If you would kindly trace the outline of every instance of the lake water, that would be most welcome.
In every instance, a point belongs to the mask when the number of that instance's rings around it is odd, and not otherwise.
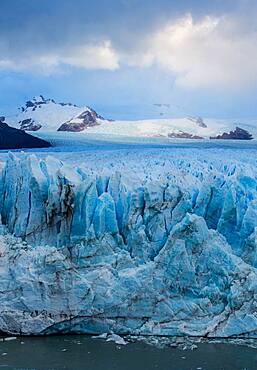
[[[18,370],[32,369],[41,370],[46,369],[103,370],[206,370],[257,370],[257,349],[230,344],[224,344],[204,343],[198,344],[198,348],[194,350],[184,350],[167,346],[165,348],[161,348],[141,342],[130,343],[125,346],[120,346],[112,342],[96,339],[87,336],[71,335],[73,336],[32,337],[24,337],[9,341],[0,342],[0,369],[20,369]]]

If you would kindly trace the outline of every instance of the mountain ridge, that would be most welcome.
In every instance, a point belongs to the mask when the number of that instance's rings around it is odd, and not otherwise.
[[[13,127],[21,129],[25,131],[64,131],[111,135],[137,137],[162,137],[168,139],[210,139],[250,140],[250,138],[257,139],[257,127],[256,122],[251,120],[246,122],[239,120],[226,120],[205,118],[198,115],[194,116],[187,116],[179,118],[168,118],[140,120],[117,120],[115,121],[104,118],[93,109],[87,106],[81,107],[71,103],[58,103],[53,99],[46,99],[42,94],[26,102],[24,107],[19,108],[19,112],[15,117],[11,117],[9,122]],[[230,133],[236,131],[237,134]]]

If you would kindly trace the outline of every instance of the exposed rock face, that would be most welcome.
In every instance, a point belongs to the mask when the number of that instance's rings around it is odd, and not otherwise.
[[[25,107],[21,107],[20,109],[23,113],[24,112],[28,109],[26,108],[32,108],[32,111],[34,111],[38,108],[40,108],[44,105],[50,103],[56,104],[60,104],[62,106],[76,106],[76,105],[69,103],[55,103],[57,102],[53,99],[45,99],[42,94],[38,96],[33,98],[33,99],[26,102]]]
[[[34,120],[30,118],[28,119],[24,119],[26,120],[19,121],[20,125],[20,129],[26,131],[38,131],[42,126],[34,121]]]
[[[189,134],[191,133],[181,132],[176,133],[172,132],[174,133],[169,133],[168,136],[170,138],[175,138],[192,139],[203,139],[203,137],[197,135]]]
[[[21,130],[16,129],[9,126],[4,122],[5,118],[4,117],[0,117],[0,149],[11,149],[34,148],[39,148],[50,147],[51,145],[50,143],[46,141],[28,134]]]
[[[196,123],[197,125],[198,126],[202,128],[207,128],[207,126],[202,117],[198,116],[200,117],[194,117],[190,116],[187,118],[191,121]]]
[[[64,131],[79,132],[85,130],[86,128],[95,126],[99,124],[99,120],[104,120],[104,118],[99,115],[93,110],[91,108],[87,108],[89,109],[81,113],[67,122],[61,125],[58,131]]]
[[[256,169],[251,169],[248,176],[243,174],[235,168],[203,173],[203,166],[198,169],[180,160],[176,166],[181,175],[169,176],[162,181],[128,186],[119,173],[109,176],[89,176],[78,168],[72,170],[53,158],[40,161],[34,156],[24,157],[20,160],[11,155],[1,175],[0,208],[2,223],[0,241],[0,330],[10,333],[36,334],[63,333],[101,333],[106,332],[165,335],[198,335],[211,337],[241,335],[257,337],[257,277],[256,262],[257,210]]]
[[[241,128],[237,127],[236,128],[234,131],[230,131],[229,133],[225,133],[225,131],[222,135],[218,135],[214,137],[210,137],[210,139],[223,139],[240,140],[252,140],[253,138],[251,134],[247,131]]]

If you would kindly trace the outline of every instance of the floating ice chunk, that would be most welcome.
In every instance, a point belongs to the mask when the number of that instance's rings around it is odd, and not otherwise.
[[[108,337],[106,341],[108,342],[112,341],[119,345],[126,345],[127,343],[122,337],[116,334],[112,334],[109,336]]]
[[[93,339],[105,339],[109,336],[108,335],[107,333],[103,333],[97,336],[92,336]]]
[[[15,340],[18,338],[16,337],[7,337],[6,336],[5,341],[10,341]]]

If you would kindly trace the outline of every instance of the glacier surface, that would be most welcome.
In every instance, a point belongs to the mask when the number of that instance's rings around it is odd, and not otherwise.
[[[44,155],[10,154],[1,167],[0,182],[0,212],[1,216],[0,239],[0,330],[7,333],[20,334],[83,333],[99,334],[104,333],[159,335],[187,335],[213,337],[257,337],[257,177],[256,156],[248,156],[251,151],[242,153],[240,161],[236,151],[208,152],[193,150],[188,151],[156,150],[148,151],[119,151],[110,154],[106,152],[77,154],[76,162],[81,159],[79,168],[66,154],[60,159]]]

